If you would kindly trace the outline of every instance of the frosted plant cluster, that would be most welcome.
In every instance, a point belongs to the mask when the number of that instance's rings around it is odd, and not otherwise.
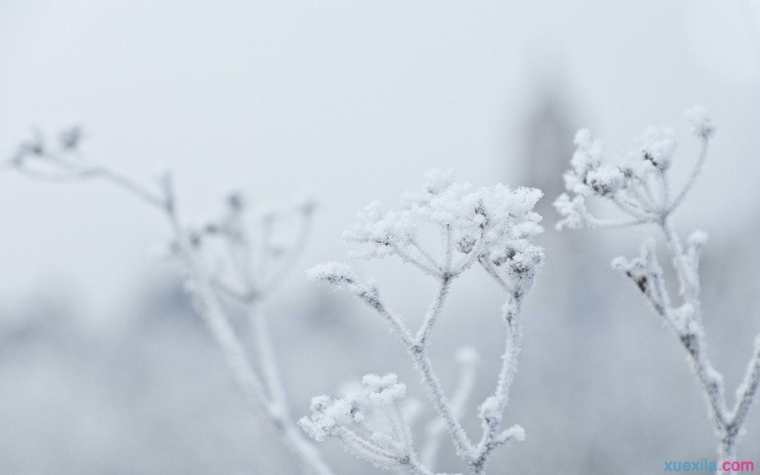
[[[315,203],[309,201],[302,202],[286,210],[254,209],[247,205],[244,196],[237,192],[228,193],[220,214],[197,225],[187,225],[182,220],[171,174],[163,171],[155,182],[146,186],[110,168],[85,160],[79,147],[83,134],[77,127],[64,131],[56,141],[49,142],[39,132],[31,139],[21,144],[7,166],[31,178],[59,183],[76,182],[89,179],[100,179],[125,190],[164,215],[171,231],[168,254],[179,263],[186,278],[186,285],[196,308],[222,352],[231,373],[253,410],[265,414],[285,445],[295,454],[306,472],[321,475],[330,475],[334,473],[320,454],[297,426],[290,413],[286,392],[279,373],[266,316],[260,306],[278,285],[299,254],[308,236]],[[245,325],[233,325],[232,312],[241,308],[246,317]],[[236,331],[236,326],[247,328],[249,335],[244,337]]]
[[[418,473],[422,471],[417,460],[410,457],[411,433],[405,419],[401,405],[406,395],[406,386],[398,382],[396,374],[388,374],[383,376],[369,374],[363,377],[360,389],[348,392],[343,397],[318,396],[313,398],[311,404],[311,415],[300,420],[300,425],[311,437],[320,442],[332,437],[338,438],[350,452],[382,468],[393,469],[403,465],[417,468]]]
[[[481,187],[455,182],[450,171],[430,171],[421,190],[403,195],[399,207],[387,209],[375,201],[364,208],[344,234],[352,258],[397,259],[436,282],[435,296],[415,329],[387,303],[379,288],[344,263],[330,262],[309,270],[312,278],[354,295],[389,325],[419,375],[426,398],[435,415],[422,432],[413,430],[421,416],[421,402],[411,397],[395,374],[367,374],[360,382],[312,399],[310,413],[297,421],[292,416],[262,306],[291,267],[307,240],[315,205],[309,200],[283,210],[268,210],[249,206],[241,193],[228,193],[218,214],[195,225],[183,222],[171,173],[163,173],[153,182],[143,184],[100,164],[87,161],[79,149],[84,133],[74,126],[50,141],[38,133],[22,144],[4,166],[34,179],[66,183],[99,178],[130,193],[165,216],[171,235],[167,253],[180,264],[196,308],[222,352],[233,377],[254,410],[265,415],[283,443],[299,460],[305,473],[328,475],[335,473],[312,442],[336,442],[358,458],[384,470],[421,475],[444,475],[437,468],[439,451],[448,436],[467,473],[484,475],[489,458],[498,447],[525,439],[525,431],[518,425],[508,426],[503,419],[522,346],[521,305],[543,262],[543,250],[533,242],[542,231],[539,215],[533,210],[542,193],[533,188]],[[731,405],[721,376],[709,358],[701,304],[700,257],[708,236],[697,230],[683,240],[671,217],[688,195],[702,169],[715,128],[705,109],[698,106],[686,112],[692,133],[700,145],[698,157],[684,185],[674,188],[670,175],[677,144],[672,129],[647,128],[630,152],[611,162],[601,142],[585,129],[575,136],[576,149],[564,178],[566,190],[554,203],[561,216],[557,229],[600,228],[651,225],[663,235],[674,273],[666,275],[659,261],[654,239],[645,240],[638,257],[613,259],[613,267],[629,278],[683,347],[708,405],[721,462],[735,459],[738,443],[760,383],[760,335],[755,339],[753,352]],[[479,356],[475,349],[464,346],[457,351],[458,381],[450,391],[442,386],[428,353],[431,337],[455,282],[462,274],[482,270],[505,296],[500,315],[504,328],[502,361],[491,392],[478,406],[479,435],[475,438],[466,432],[461,421],[472,396]],[[245,315],[245,322],[232,322],[240,312]],[[600,205],[615,215],[602,217]],[[431,236],[438,238],[440,245],[430,247]]]
[[[685,184],[677,192],[673,188],[669,173],[676,148],[676,141],[672,130],[649,128],[636,146],[619,165],[608,161],[602,143],[587,130],[580,130],[575,137],[576,149],[564,178],[567,191],[555,201],[555,207],[562,216],[556,228],[589,228],[622,227],[643,224],[653,225],[663,234],[677,280],[672,286],[658,261],[654,239],[648,239],[643,245],[639,256],[632,259],[620,257],[613,260],[613,267],[630,278],[655,311],[672,331],[685,351],[708,403],[709,415],[714,425],[718,446],[718,454],[720,462],[735,459],[737,442],[743,431],[748,412],[760,384],[760,336],[756,337],[753,350],[742,382],[737,389],[734,403],[729,406],[725,393],[722,375],[713,366],[708,354],[701,305],[700,256],[707,239],[705,232],[695,231],[684,241],[673,224],[672,214],[683,201],[694,184],[706,159],[709,144],[716,128],[703,107],[694,107],[685,113],[693,134],[700,143],[699,155]],[[590,210],[589,203],[593,200],[609,203],[619,216],[611,219],[599,217]],[[678,295],[671,295],[669,288],[678,288]],[[717,474],[724,474],[719,467]]]
[[[503,418],[521,347],[520,306],[543,260],[543,251],[531,241],[541,231],[539,215],[532,210],[542,193],[532,188],[511,189],[503,185],[475,188],[471,184],[454,182],[451,173],[435,170],[428,173],[422,191],[403,195],[399,209],[384,210],[379,203],[371,203],[358,214],[357,222],[343,234],[355,257],[378,258],[395,257],[421,271],[437,282],[438,290],[420,326],[414,331],[382,298],[378,288],[364,280],[347,265],[333,262],[317,266],[310,271],[310,276],[355,295],[390,325],[420,375],[429,400],[439,417],[427,427],[428,440],[420,455],[413,443],[409,426],[397,404],[407,391],[392,375],[382,377],[368,375],[363,379],[364,389],[358,398],[334,398],[319,396],[313,400],[311,416],[301,419],[300,424],[315,440],[338,439],[350,452],[381,468],[417,474],[432,474],[441,433],[448,432],[458,455],[473,474],[485,473],[486,462],[494,449],[509,442],[522,440],[525,435],[520,426],[503,427]],[[438,379],[428,355],[429,340],[454,280],[476,267],[483,269],[507,295],[501,313],[505,329],[503,360],[493,392],[480,406],[478,415],[483,432],[477,441],[472,440],[459,422],[472,385],[472,371],[478,355],[471,349],[459,350],[457,357],[463,369],[459,388],[450,397]],[[366,423],[367,407],[384,414],[390,422],[390,432],[380,431]],[[423,246],[421,235],[432,228],[443,242],[438,253]]]

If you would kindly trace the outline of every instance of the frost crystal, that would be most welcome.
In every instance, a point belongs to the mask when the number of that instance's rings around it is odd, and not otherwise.
[[[519,426],[520,425],[516,425],[504,432],[506,436],[515,440],[521,442],[525,441],[526,437],[526,433],[523,427]]]
[[[576,195],[571,199],[567,193],[563,193],[555,200],[554,205],[556,209],[563,219],[558,222],[556,226],[557,230],[568,229],[579,229],[586,225],[586,217],[588,213],[586,209],[584,197],[580,195]]]
[[[311,279],[325,281],[334,285],[340,286],[354,283],[357,279],[355,274],[351,268],[346,264],[335,262],[329,262],[315,266],[307,271],[307,274]]]
[[[334,438],[340,441],[349,452],[381,468],[392,470],[398,470],[411,464],[417,464],[410,446],[410,430],[400,402],[406,395],[406,385],[399,383],[396,374],[383,375],[369,374],[362,379],[362,385],[354,384],[346,386],[346,393],[351,394],[341,398],[335,398],[328,396],[318,396],[312,399],[311,415],[302,418],[298,423],[310,437],[320,442],[328,438]],[[390,425],[383,423],[390,421]]]
[[[380,405],[390,405],[406,396],[406,387],[403,383],[398,383],[396,375],[392,373],[384,376],[379,376],[375,374],[369,374],[364,376],[362,381],[367,389],[367,395],[369,400],[374,403]]]
[[[579,130],[575,138],[576,149],[570,161],[570,169],[563,175],[566,191],[555,200],[554,205],[562,218],[557,224],[557,229],[576,228],[617,227],[651,221],[664,212],[670,212],[678,206],[699,172],[704,158],[707,139],[713,134],[714,127],[701,108],[694,108],[688,115],[695,133],[704,139],[702,150],[694,172],[684,188],[675,196],[671,195],[667,174],[671,166],[677,145],[674,132],[666,128],[649,127],[643,133],[632,150],[625,154],[623,159],[616,163],[606,158],[601,143],[586,129]],[[612,204],[627,216],[625,220],[606,220],[595,217],[587,207],[591,198],[599,198]]]
[[[451,230],[458,251],[463,254],[471,252],[477,242],[483,248],[501,246],[511,241],[527,239],[541,232],[540,216],[532,210],[542,194],[539,190],[530,188],[511,189],[502,184],[476,189],[468,183],[455,183],[450,172],[434,170],[426,174],[426,181],[422,191],[404,194],[401,205],[398,209],[384,211],[378,202],[369,203],[358,215],[356,222],[343,235],[344,239],[354,245],[352,255],[362,257],[381,257],[414,253],[418,236],[424,227],[430,225]]]
[[[497,398],[493,396],[490,396],[480,405],[479,410],[479,417],[484,420],[492,420],[501,418],[501,413],[499,407],[499,402]]]
[[[453,178],[453,170],[449,170],[431,169],[425,175],[425,190],[434,195],[440,193],[452,185],[454,181]]]
[[[650,127],[644,133],[640,139],[641,145],[641,157],[645,162],[649,162],[656,168],[660,170],[665,170],[669,168],[671,160],[676,148],[676,144],[674,132],[670,129]]]
[[[686,111],[685,115],[692,127],[692,132],[696,135],[704,139],[710,138],[715,133],[715,127],[709,115],[707,110],[704,106],[696,105]]]
[[[353,254],[357,257],[382,257],[391,253],[395,246],[405,247],[411,239],[414,231],[409,213],[405,212],[383,212],[381,204],[376,201],[369,204],[357,214],[357,223],[344,232],[343,236],[346,241],[367,245],[362,248],[357,248]]]
[[[312,397],[311,406],[312,415],[299,420],[299,424],[309,436],[318,441],[322,441],[332,434],[336,428],[340,426],[363,421],[363,416],[356,404],[349,400],[340,398],[336,399],[324,395]]]

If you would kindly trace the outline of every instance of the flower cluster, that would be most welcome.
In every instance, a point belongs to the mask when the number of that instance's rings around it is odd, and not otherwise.
[[[676,142],[673,130],[666,128],[649,127],[645,131],[639,141],[639,149],[631,154],[628,167],[634,172],[645,173],[652,173],[651,167],[660,171],[664,171],[670,168],[672,157],[676,149]],[[643,170],[640,163],[644,163]]]
[[[383,376],[372,374],[365,375],[360,386],[352,385],[341,398],[323,395],[314,397],[311,404],[311,415],[300,420],[299,424],[307,434],[315,440],[321,442],[331,437],[340,441],[349,452],[384,469],[397,470],[403,467],[417,464],[416,457],[411,447],[411,437],[409,427],[400,403],[406,396],[406,385],[399,383],[396,375],[391,373]]]
[[[364,418],[363,414],[360,410],[356,400],[345,398],[335,398],[325,395],[320,395],[312,398],[310,409],[312,413],[309,417],[305,417],[300,420],[299,424],[304,430],[309,435],[316,441],[324,441],[328,436],[332,435],[339,426],[362,422]]]
[[[493,251],[490,255],[490,263],[512,280],[518,280],[524,277],[531,275],[536,268],[543,263],[544,257],[543,249],[524,240],[512,242],[497,250]]]
[[[693,133],[702,138],[707,139],[715,133],[715,127],[711,118],[710,117],[706,108],[702,106],[694,106],[687,110],[685,114],[687,119],[691,125]]]
[[[493,256],[494,260],[504,260],[504,256],[520,253],[535,256],[539,250],[529,244],[528,239],[540,233],[542,229],[539,224],[541,217],[532,210],[542,194],[539,190],[531,188],[511,189],[502,184],[476,189],[468,183],[457,183],[453,181],[451,172],[432,170],[426,176],[426,181],[422,191],[404,194],[400,208],[384,211],[379,203],[374,202],[365,207],[358,215],[357,222],[344,233],[344,239],[353,245],[352,255],[358,257],[382,257],[393,255],[418,263],[431,273],[439,273],[447,267],[443,259],[438,259],[422,249],[419,242],[419,236],[426,227],[438,228],[453,244],[452,249],[459,255],[464,257],[463,262],[484,256]],[[524,261],[533,261],[532,257]]]
[[[406,386],[399,382],[396,374],[390,373],[383,376],[375,374],[368,374],[363,377],[361,386],[354,390],[348,390],[343,397],[335,397],[324,395],[313,397],[311,403],[311,415],[300,420],[299,425],[313,438],[318,441],[322,441],[331,436],[341,436],[340,428],[348,428],[356,424],[365,423],[372,412],[377,410],[382,411],[394,405],[406,397]]]
[[[406,396],[406,386],[402,383],[398,383],[396,375],[392,373],[384,376],[380,376],[373,374],[368,374],[363,377],[362,382],[367,390],[366,394],[368,399],[374,404],[380,406],[386,406],[391,405],[396,401],[402,399]]]
[[[677,143],[672,129],[648,127],[633,147],[617,165],[605,160],[604,145],[585,128],[576,133],[574,142],[576,149],[570,162],[570,168],[564,175],[566,192],[559,196],[554,205],[563,218],[557,225],[558,229],[566,228],[597,227],[650,221],[660,215],[669,213],[680,201],[684,193],[691,185],[692,177],[682,193],[674,197],[670,196],[667,173],[671,166]],[[696,107],[689,110],[686,115],[691,124],[693,133],[702,140],[703,147],[697,167],[701,167],[707,142],[714,132],[714,127],[703,107]],[[602,198],[613,204],[633,221],[607,221],[596,218],[588,209],[587,202],[590,197]]]

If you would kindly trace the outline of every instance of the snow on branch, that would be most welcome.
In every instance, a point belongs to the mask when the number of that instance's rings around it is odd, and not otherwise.
[[[557,229],[568,229],[625,226],[654,222],[674,211],[690,191],[701,171],[706,158],[708,145],[716,130],[703,107],[695,107],[686,112],[693,132],[700,142],[700,153],[686,183],[673,199],[671,195],[669,174],[676,149],[675,133],[669,128],[648,127],[630,151],[617,164],[607,159],[603,143],[594,137],[588,129],[582,129],[575,136],[576,149],[570,162],[571,167],[564,175],[566,191],[555,202],[555,207],[563,218],[557,224]],[[621,217],[611,219],[599,218],[589,211],[587,203],[593,197],[609,203],[620,211]]]
[[[361,386],[358,391],[350,392],[342,397],[321,396],[313,397],[311,405],[311,415],[300,419],[299,424],[307,434],[319,442],[331,438],[338,440],[347,452],[379,468],[390,471],[399,471],[415,474],[433,474],[422,466],[414,449],[409,422],[404,416],[401,404],[406,396],[406,385],[399,383],[396,374],[379,375],[368,374],[363,377]]]
[[[456,360],[460,367],[459,378],[451,399],[452,413],[458,418],[462,416],[466,406],[471,398],[475,383],[475,374],[480,358],[476,350],[471,347],[462,347],[455,353]],[[426,428],[427,441],[421,452],[421,459],[426,466],[434,467],[446,429],[445,422],[438,418],[431,421]]]
[[[606,160],[602,143],[587,130],[580,130],[575,137],[576,150],[570,162],[570,168],[564,175],[566,190],[554,203],[562,218],[557,224],[558,229],[592,228],[646,224],[654,225],[663,235],[675,273],[677,285],[669,285],[657,258],[656,246],[653,239],[648,239],[642,247],[640,255],[635,259],[616,258],[611,265],[629,277],[652,307],[665,321],[687,353],[689,361],[705,396],[718,441],[718,455],[721,462],[735,458],[737,441],[742,432],[746,417],[760,382],[760,335],[756,340],[754,350],[747,367],[745,378],[737,390],[736,402],[731,410],[727,404],[722,376],[713,366],[708,354],[706,336],[702,319],[699,267],[702,250],[708,237],[703,231],[693,231],[684,244],[672,221],[672,214],[685,199],[700,174],[707,156],[708,147],[716,128],[703,107],[694,107],[686,113],[693,134],[700,142],[699,154],[686,182],[676,194],[672,196],[669,172],[675,154],[676,144],[673,132],[668,129],[649,128],[621,164],[613,164]],[[588,203],[593,199],[607,202],[617,209],[619,217],[600,218],[589,212]],[[680,290],[674,299],[667,289],[672,286]]]
[[[430,402],[439,417],[430,430],[430,440],[422,458],[427,466],[414,467],[421,473],[429,473],[437,451],[436,438],[441,426],[446,429],[459,456],[473,474],[483,474],[488,457],[497,446],[524,439],[524,431],[518,426],[502,429],[502,419],[517,366],[517,358],[521,348],[520,305],[543,261],[543,250],[531,241],[541,232],[540,217],[533,208],[542,195],[539,190],[528,188],[511,189],[501,184],[489,187],[475,188],[468,183],[455,183],[450,172],[435,170],[428,173],[422,190],[404,194],[398,208],[386,210],[375,201],[359,212],[356,222],[342,235],[351,247],[351,255],[356,258],[397,258],[437,281],[438,289],[417,331],[410,330],[405,321],[382,301],[378,289],[363,282],[353,270],[344,264],[328,263],[313,268],[309,273],[311,277],[355,295],[388,322],[399,337],[421,377]],[[461,425],[462,407],[467,401],[472,384],[470,370],[463,369],[463,380],[452,398],[448,396],[434,370],[427,351],[429,342],[455,279],[477,266],[484,270],[508,296],[504,307],[505,349],[494,393],[481,405],[482,437],[474,444]],[[431,229],[441,237],[443,249],[428,249],[421,238],[425,231]],[[387,468],[397,467],[381,457],[373,462]],[[341,432],[353,440],[353,434]],[[321,435],[310,430],[312,437]]]

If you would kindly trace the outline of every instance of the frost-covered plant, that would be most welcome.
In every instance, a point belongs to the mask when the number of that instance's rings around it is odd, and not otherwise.
[[[306,474],[330,475],[334,473],[313,445],[302,433],[291,416],[285,391],[279,373],[266,318],[259,306],[269,296],[300,253],[308,235],[314,204],[308,200],[288,210],[255,210],[248,206],[240,193],[235,192],[228,194],[222,214],[198,226],[188,226],[181,221],[171,173],[161,173],[156,183],[146,186],[105,166],[87,161],[80,152],[81,130],[75,127],[64,131],[54,144],[48,144],[39,132],[31,139],[22,143],[6,166],[34,179],[56,182],[77,182],[89,179],[101,179],[127,191],[166,216],[172,235],[168,253],[180,263],[187,278],[187,287],[198,312],[221,349],[234,378],[253,409],[265,413],[285,445],[299,458]],[[241,306],[247,317],[246,323],[251,333],[251,344],[247,346],[232,324],[231,306]],[[286,228],[289,239],[282,242],[276,240],[278,228]],[[294,220],[295,230],[287,225]]]
[[[357,222],[343,234],[355,257],[380,258],[395,256],[438,282],[438,290],[418,329],[413,332],[402,317],[389,307],[375,286],[362,279],[346,264],[328,263],[312,268],[310,276],[355,295],[388,323],[403,345],[420,375],[430,401],[439,418],[429,425],[428,444],[419,456],[413,444],[408,423],[402,416],[397,403],[407,392],[393,374],[383,377],[369,375],[364,378],[364,390],[356,397],[331,398],[323,395],[314,399],[311,416],[301,419],[301,426],[316,440],[337,439],[352,453],[381,468],[417,474],[431,474],[442,426],[446,429],[460,458],[473,474],[484,474],[487,459],[498,446],[524,439],[524,430],[518,426],[503,429],[502,422],[521,347],[520,309],[523,298],[532,285],[537,270],[543,259],[543,251],[531,241],[541,231],[540,216],[532,210],[542,194],[539,190],[528,188],[511,189],[501,184],[477,189],[466,183],[454,183],[450,172],[430,171],[422,191],[404,195],[399,209],[384,211],[378,203],[371,203],[359,213]],[[453,281],[476,266],[482,268],[508,296],[501,313],[505,328],[505,348],[494,391],[479,407],[482,434],[478,441],[473,442],[462,427],[459,418],[472,386],[472,369],[477,358],[473,350],[460,351],[458,358],[463,366],[461,385],[452,398],[448,396],[433,369],[428,353],[429,342]],[[431,229],[441,235],[441,252],[433,252],[422,245],[421,236]],[[369,423],[368,411],[385,417],[389,422],[387,432]]]
[[[567,191],[555,201],[555,207],[562,216],[556,228],[600,228],[652,224],[663,233],[677,278],[678,294],[677,300],[671,296],[669,283],[657,259],[654,239],[646,240],[638,257],[633,259],[618,257],[612,263],[613,267],[628,276],[677,337],[685,350],[707,400],[710,418],[713,422],[718,440],[718,455],[721,462],[735,458],[737,441],[742,433],[749,409],[760,383],[760,335],[755,339],[754,346],[742,383],[738,387],[734,404],[730,408],[726,400],[722,375],[714,368],[707,353],[706,337],[702,317],[699,269],[700,255],[708,237],[703,231],[695,231],[683,242],[672,223],[672,215],[687,195],[701,171],[715,127],[703,107],[695,107],[686,112],[692,131],[700,143],[700,151],[695,165],[685,185],[673,194],[669,171],[677,144],[671,130],[651,128],[647,130],[635,149],[619,164],[608,163],[602,145],[588,130],[580,130],[575,137],[576,150],[571,160],[571,168],[564,176]],[[615,219],[602,219],[592,214],[586,204],[592,198],[610,203],[623,218]]]
[[[311,407],[312,415],[301,419],[300,424],[304,431],[317,441],[323,441],[329,437],[334,437],[340,440],[349,451],[359,457],[370,461],[378,467],[391,470],[403,465],[409,466],[411,471],[418,473],[425,473],[411,448],[411,432],[403,413],[401,404],[406,395],[406,386],[398,382],[395,373],[383,376],[369,374],[363,377],[361,388],[357,391],[348,391],[343,397],[332,397],[323,395],[312,398]]]

